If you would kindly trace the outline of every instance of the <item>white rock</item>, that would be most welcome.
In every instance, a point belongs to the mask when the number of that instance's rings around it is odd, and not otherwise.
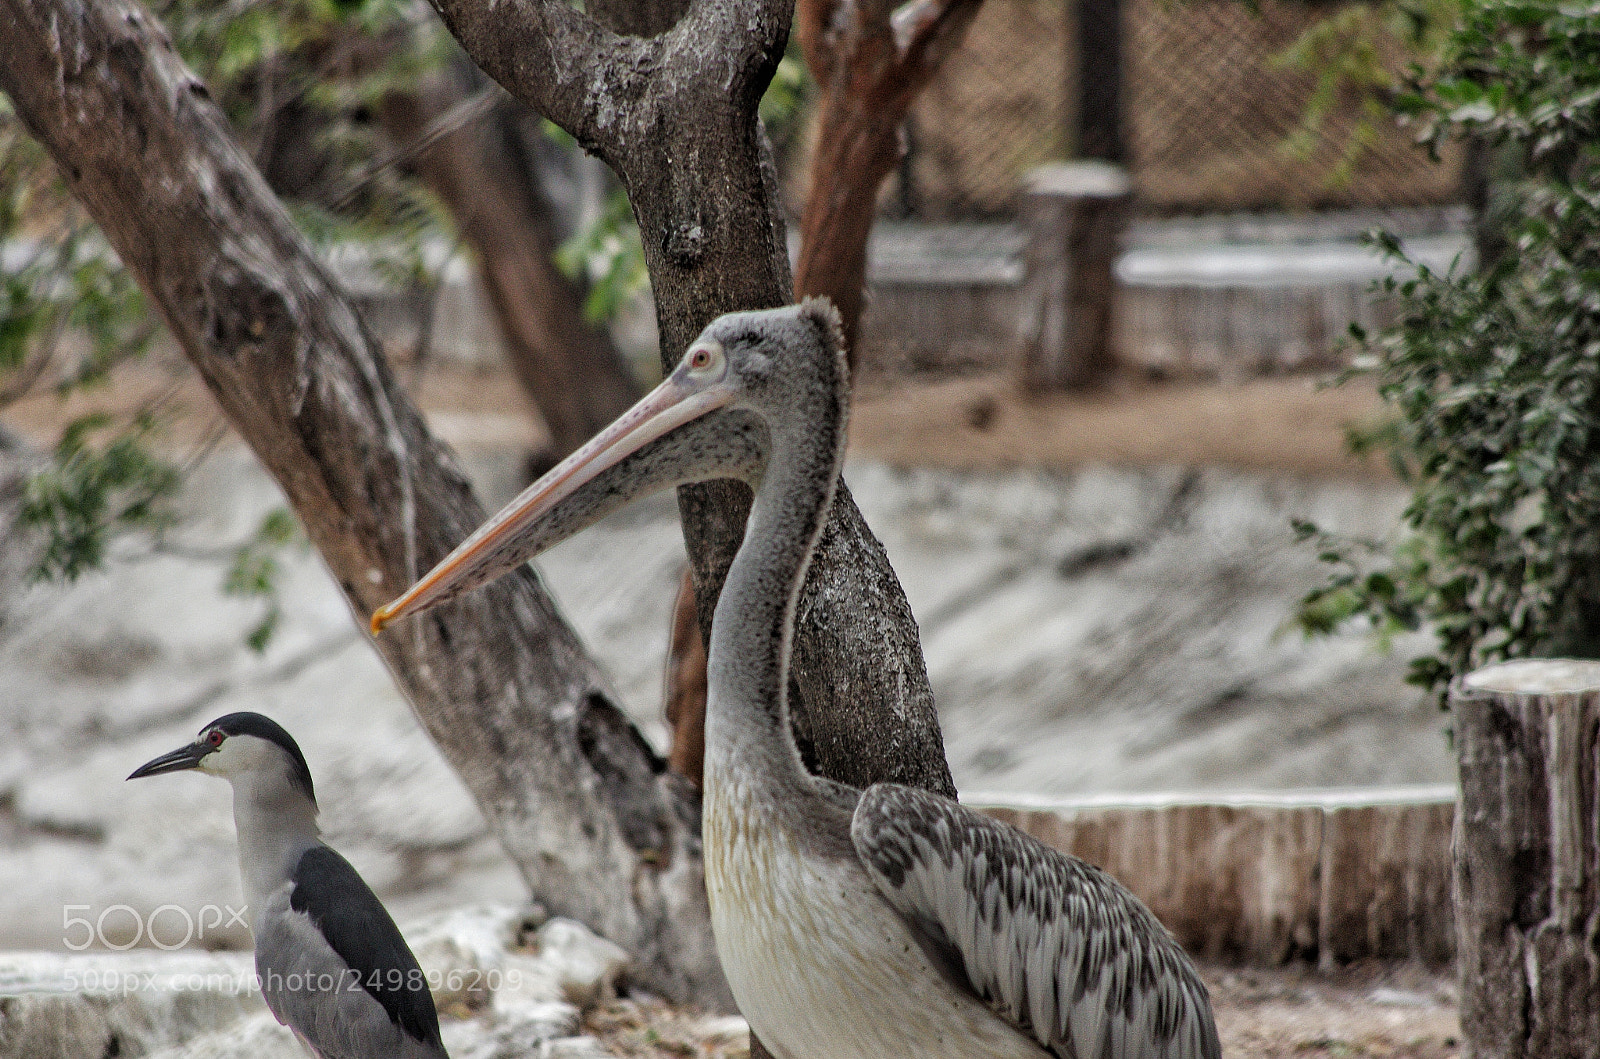
[[[503,974],[502,963],[522,917],[516,909],[505,905],[471,907],[444,912],[409,926],[405,933],[428,982],[436,1004],[443,1011],[461,1006],[469,1010],[486,1009]]]
[[[537,1056],[541,1059],[613,1059],[612,1055],[595,1038],[583,1036],[550,1039],[541,1043]]]
[[[708,1016],[693,1021],[689,1028],[689,1035],[712,1046],[741,1046],[748,1048],[750,1029],[747,1021],[743,1017],[735,1016]]]
[[[544,924],[537,933],[538,955],[552,969],[564,998],[581,1009],[617,995],[617,982],[627,969],[630,959],[626,950],[575,921],[558,917]]]
[[[235,954],[98,952],[68,955],[49,953],[0,953],[0,1056],[12,1059],[100,1059],[107,1055],[136,1055],[176,1046],[211,1030],[264,1010],[249,959]]]
[[[496,1013],[510,1015],[522,1010],[542,1009],[551,1003],[572,1007],[562,986],[559,964],[543,956],[523,953],[507,953],[500,962],[494,991],[493,1004]]]
[[[153,1054],[165,1059],[305,1059],[299,1043],[264,1009],[248,954],[146,951],[123,953],[0,953],[0,1055],[7,1059],[99,1059],[108,1054]],[[551,944],[539,956],[508,950],[523,916],[506,906],[464,910],[436,917],[412,930],[425,972],[450,980],[451,973],[473,981],[473,1004],[441,1010],[441,1031],[454,1059],[523,1059],[544,1054],[577,1057],[605,1054],[596,1042],[580,1036],[580,1009],[562,999],[562,975],[568,988],[599,995],[621,970],[612,945],[564,921],[550,935]],[[562,1042],[552,1051],[545,1047],[549,1041]],[[472,1007],[470,1018],[454,1017]]]
[[[306,1059],[306,1052],[290,1029],[280,1023],[268,1012],[239,1020],[224,1028],[194,1038],[180,1045],[152,1053],[149,1059]]]
[[[504,1013],[497,1009],[492,1015],[462,1022],[446,1022],[442,1024],[444,1043],[453,1059],[524,1059],[538,1054],[544,1042],[553,1039],[569,1038],[579,1031],[578,1010],[563,1002],[538,1006],[522,1006],[512,1013]]]

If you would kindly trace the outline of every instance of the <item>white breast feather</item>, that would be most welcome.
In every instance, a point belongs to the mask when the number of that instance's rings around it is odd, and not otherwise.
[[[735,782],[709,782],[704,817],[707,885],[719,954],[734,995],[757,1037],[780,1059],[889,1059],[896,1056],[959,1059],[1040,1059],[1046,1054],[967,992],[947,985],[858,864],[809,855]]]

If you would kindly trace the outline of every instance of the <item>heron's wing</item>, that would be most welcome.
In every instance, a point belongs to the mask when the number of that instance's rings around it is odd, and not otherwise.
[[[1015,829],[939,796],[894,784],[879,784],[864,792],[853,818],[851,835],[859,856],[890,905],[905,918],[934,961],[1013,1024],[1062,1059],[1219,1059],[1220,1050],[1207,993],[1191,963],[1157,920],[1131,893],[1100,869],[1050,848]]]
[[[414,1043],[443,1052],[436,1009],[420,966],[386,909],[354,869],[338,852],[320,844],[305,851],[290,878],[289,908],[305,916],[338,958],[349,968],[344,979],[375,999],[389,1018]]]

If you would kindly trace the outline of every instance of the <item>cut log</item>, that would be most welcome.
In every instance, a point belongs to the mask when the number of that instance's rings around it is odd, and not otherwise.
[[[1452,689],[1460,778],[1460,802],[1455,832],[1454,873],[1464,1056],[1474,1059],[1592,1059],[1600,1043],[1600,853],[1597,771],[1600,767],[1600,662],[1527,659],[1486,668],[1464,678]]]
[[[1365,959],[1447,963],[1453,952],[1449,842],[1456,793],[1450,786],[1193,795],[1115,795],[1035,800],[1016,795],[969,795],[963,800],[1055,847],[1097,865],[1128,885],[1192,955],[1211,960],[1270,965],[1295,960],[1315,960],[1327,968]]]

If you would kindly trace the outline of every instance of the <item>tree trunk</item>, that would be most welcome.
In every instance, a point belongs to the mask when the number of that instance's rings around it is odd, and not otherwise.
[[[504,341],[509,365],[550,430],[550,450],[535,457],[535,466],[551,467],[627,409],[638,396],[637,388],[607,331],[590,325],[582,315],[584,287],[560,273],[552,260],[559,243],[552,211],[521,150],[511,100],[503,98],[485,119],[449,133],[415,155],[411,165],[445,205],[476,259]],[[418,91],[389,93],[382,101],[377,112],[390,138],[401,144],[417,140],[432,122],[469,96],[476,70],[450,69]]]
[[[810,169],[810,190],[804,212],[799,263],[794,283],[795,299],[825,295],[838,307],[853,371],[858,363],[857,345],[865,299],[867,250],[879,188],[900,159],[899,131],[913,101],[964,35],[982,0],[921,0],[905,9],[903,42],[895,30],[892,3],[849,0],[799,0],[796,24],[809,67],[822,89],[816,151]],[[673,768],[698,779],[705,703],[704,650],[684,631],[684,645],[669,661],[667,684],[674,738]],[[693,582],[687,575],[679,596],[693,599]],[[799,734],[803,753],[815,753],[804,731]],[[953,786],[931,788],[953,795]],[[681,633],[675,624],[674,644]]]
[[[776,179],[755,110],[788,37],[787,0],[708,0],[692,5],[672,28],[649,39],[620,36],[558,0],[537,0],[511,9],[474,0],[437,0],[436,8],[469,55],[516,97],[539,110],[613,167],[625,184],[639,225],[656,301],[663,360],[669,366],[711,319],[731,310],[774,307],[788,302],[791,287]],[[953,792],[914,622],[896,577],[846,489],[841,487],[801,596],[795,640],[793,713],[797,735],[820,773],[861,787],[885,779]],[[742,484],[717,483],[681,489],[679,498],[703,633],[743,530],[751,495]]]
[[[826,295],[839,307],[853,369],[865,296],[867,248],[880,188],[901,158],[900,130],[913,102],[965,35],[983,0],[916,0],[897,13],[894,0],[798,0],[797,30],[809,67],[819,87],[816,146],[809,170],[810,185],[801,223],[801,245],[795,283],[795,296]]]
[[[436,0],[436,7],[466,50],[491,76],[603,157],[624,180],[641,233],[656,301],[663,363],[669,367],[704,326],[723,312],[776,306],[786,301],[791,287],[776,176],[755,109],[787,40],[789,13],[784,0],[745,3],[711,0],[693,6],[668,30],[664,23],[672,2],[599,7],[620,31],[659,34],[646,41],[617,39],[550,0],[529,6],[526,21],[509,33],[472,0]],[[842,482],[799,600],[790,696],[793,727],[808,768],[856,787],[890,779],[954,795],[914,620],[884,553]],[[730,482],[680,488],[679,500],[703,637],[743,529],[751,500],[748,489]],[[566,72],[592,70],[609,57],[613,77],[599,80]],[[765,1059],[765,1048],[753,1038],[751,1056]],[[724,77],[704,79],[707,70],[727,71]]]
[[[432,438],[377,351],[375,343],[233,139],[226,120],[177,57],[160,25],[133,0],[0,0],[0,87],[145,289],[230,419],[284,490],[364,629],[369,612],[405,589],[481,522],[483,513],[448,451]],[[675,999],[726,1008],[731,1002],[712,947],[698,852],[698,801],[672,781],[611,701],[599,673],[528,571],[522,571],[383,637],[377,646],[427,731],[462,777],[539,901],[553,912],[576,917],[635,952],[640,983]]]
[[[1461,680],[1451,692],[1460,775],[1460,798],[1454,846],[1454,868],[1464,1059],[1581,1059],[1594,1056],[1600,1037],[1600,716],[1600,662],[1516,661],[1481,670]]]
[[[1076,70],[1076,91],[1071,94],[1077,104],[1075,157],[1124,164],[1127,156],[1122,117],[1122,0],[1073,0],[1071,8],[1077,55]]]

